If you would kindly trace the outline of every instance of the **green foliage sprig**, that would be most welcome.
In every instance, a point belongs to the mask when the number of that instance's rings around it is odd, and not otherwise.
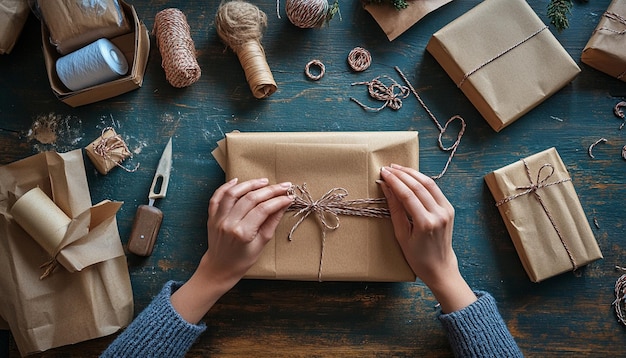
[[[406,0],[363,0],[361,1],[365,4],[379,4],[386,3],[390,4],[396,8],[397,10],[401,10],[407,8],[408,4]]]
[[[568,15],[571,14],[571,9],[573,5],[572,0],[551,0],[547,7],[547,16],[550,18],[551,22],[559,32],[560,32],[569,27],[569,22]]]

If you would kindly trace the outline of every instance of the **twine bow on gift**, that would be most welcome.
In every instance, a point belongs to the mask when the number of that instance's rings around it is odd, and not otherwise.
[[[534,183],[526,160],[522,159],[530,185],[516,187],[516,190],[524,190],[524,191],[504,198],[498,201],[495,205],[498,207],[515,199],[522,196],[527,195],[532,193],[538,201],[542,207],[549,220],[556,232],[568,256],[573,268],[572,271],[576,270],[578,266],[566,242],[553,217],[547,207],[538,191],[549,186],[561,184],[565,182],[571,181],[571,178],[566,178],[552,182],[548,182],[554,173],[555,169],[553,165],[549,163],[543,164],[539,169],[537,173],[537,177]],[[543,173],[545,169],[551,171],[547,174]]]
[[[104,137],[104,134],[108,131],[114,129],[111,127],[107,127],[102,130],[100,141],[94,144],[94,153],[100,156],[104,159],[105,168],[108,172],[109,168],[109,161],[113,162],[117,166],[123,169],[128,172],[133,172],[137,170],[139,166],[139,163],[133,169],[129,169],[123,166],[116,160],[112,157],[111,153],[118,149],[122,149],[122,153],[125,155],[129,155],[131,154],[126,144],[119,134],[112,136],[108,137]]]
[[[372,204],[386,204],[386,198],[371,198],[351,200],[343,200],[349,194],[345,188],[333,188],[326,192],[318,201],[313,199],[305,183],[302,185],[294,185],[289,189],[287,194],[293,198],[293,203],[289,206],[288,211],[296,211],[294,217],[300,216],[299,220],[294,224],[289,233],[288,238],[292,242],[294,232],[304,220],[312,214],[315,214],[321,226],[322,236],[321,252],[318,273],[318,281],[322,282],[322,272],[324,252],[326,236],[326,231],[338,229],[340,225],[339,215],[345,215],[378,218],[386,218],[390,217],[390,210],[386,207],[365,206]]]

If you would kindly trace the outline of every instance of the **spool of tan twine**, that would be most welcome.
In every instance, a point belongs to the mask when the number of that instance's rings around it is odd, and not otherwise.
[[[221,3],[216,15],[215,24],[218,34],[224,43],[232,49],[237,55],[245,73],[247,81],[254,96],[259,99],[268,97],[277,90],[277,86],[265,57],[265,53],[260,41],[267,24],[267,15],[256,6],[247,2],[238,0]]]
[[[330,21],[334,15],[338,10],[338,2],[335,2],[331,7],[327,0],[287,0],[285,8],[289,21],[296,26],[302,28],[317,28],[321,27]]]
[[[153,30],[153,34],[156,35],[157,43],[162,59],[162,66],[165,72],[166,78],[171,85],[178,88],[186,87],[196,82],[201,77],[201,70],[196,59],[196,53],[193,41],[190,34],[190,28],[186,20],[186,16],[179,10],[175,8],[170,8],[160,11],[156,16]]]

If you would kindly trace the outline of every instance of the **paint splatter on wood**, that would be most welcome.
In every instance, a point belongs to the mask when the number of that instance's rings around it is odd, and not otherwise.
[[[34,120],[26,136],[30,142],[33,142],[33,146],[36,151],[40,152],[52,150],[59,152],[66,152],[75,149],[84,136],[82,130],[82,123],[79,118],[66,115],[62,115],[51,112],[50,113],[37,116]]]

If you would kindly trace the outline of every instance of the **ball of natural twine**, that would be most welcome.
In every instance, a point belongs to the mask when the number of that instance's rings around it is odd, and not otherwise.
[[[196,82],[201,77],[201,70],[196,59],[196,53],[193,41],[190,34],[190,28],[186,20],[186,16],[179,10],[175,8],[171,8],[160,11],[155,17],[153,32],[156,36],[158,47],[162,57],[162,66],[166,74],[166,78],[171,85],[179,88],[188,86]]]
[[[267,25],[267,15],[253,4],[239,0],[222,3],[218,9],[215,21],[217,32],[223,42],[236,53],[246,74],[246,78],[255,98],[266,98],[276,91],[277,87],[266,60],[264,50],[260,43],[263,32]]]
[[[330,7],[327,0],[287,0],[285,8],[287,16],[293,24],[301,28],[312,28],[321,27],[327,20],[327,18]]]

